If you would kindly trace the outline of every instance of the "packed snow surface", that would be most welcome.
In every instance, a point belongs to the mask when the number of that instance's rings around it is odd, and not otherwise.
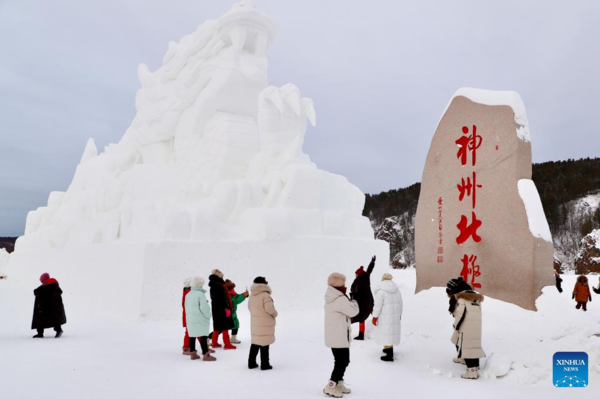
[[[524,203],[530,230],[533,236],[541,238],[548,242],[552,242],[552,236],[550,230],[543,208],[540,197],[534,182],[528,179],[522,179],[518,181],[518,188],[519,194]]]
[[[282,398],[320,398],[333,366],[331,351],[324,346],[322,305],[310,309],[281,311],[277,320],[276,341],[271,347],[272,371],[248,370],[246,365],[250,342],[249,317],[246,302],[239,306],[241,344],[236,351],[217,350],[215,363],[192,361],[180,354],[183,334],[181,320],[150,322],[81,321],[72,313],[77,298],[68,298],[65,302],[68,321],[63,338],[54,340],[52,330],[46,330],[47,339],[33,340],[30,328],[33,292],[38,283],[17,284],[9,279],[0,281],[0,384],[3,398],[37,398],[59,393],[62,399],[191,397],[196,392],[203,397],[222,397],[227,386],[234,388],[227,395],[251,399]],[[577,311],[570,294],[577,276],[564,275],[562,295],[553,286],[545,287],[537,303],[539,311],[533,312],[487,297],[483,303],[483,347],[488,357],[481,362],[482,377],[474,382],[459,378],[465,367],[451,362],[455,352],[451,343],[452,317],[447,313],[448,301],[443,288],[434,288],[415,295],[415,270],[391,270],[403,294],[402,343],[395,349],[396,361],[392,364],[379,361],[382,348],[370,339],[374,326],[367,322],[367,341],[352,343],[350,365],[344,380],[351,386],[353,398],[387,398],[400,397],[423,398],[540,398],[593,397],[600,380],[600,312],[597,295],[589,305],[588,312]],[[577,391],[555,388],[552,383],[552,355],[558,351],[586,351],[589,356],[590,388]],[[300,299],[305,295],[302,287],[296,287],[294,274],[286,283],[272,284],[275,306],[282,292],[295,288]],[[383,273],[391,271],[377,265],[372,276],[373,288],[377,285]],[[94,285],[91,274],[89,290],[101,290],[110,296],[112,284]],[[320,302],[326,289],[324,282],[316,282],[321,287]],[[251,282],[237,280],[240,289]],[[33,375],[42,379],[43,383],[32,383]],[[74,287],[64,284],[63,291],[68,292]],[[597,284],[597,277],[590,276],[593,284]],[[181,296],[179,287],[172,295]]]

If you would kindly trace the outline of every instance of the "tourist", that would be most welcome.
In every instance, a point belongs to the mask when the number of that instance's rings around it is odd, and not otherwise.
[[[562,281],[563,281],[558,272],[558,271],[555,270],[554,272],[556,284],[557,291],[558,289],[559,293],[561,293],[563,292],[562,287]]]
[[[50,277],[49,273],[43,273],[40,277],[41,286],[34,290],[35,299],[32,326],[31,328],[37,330],[37,334],[33,338],[44,338],[44,329],[49,328],[53,328],[56,333],[55,338],[61,337],[63,333],[62,325],[66,324],[66,316],[62,298],[62,291],[56,279]]]
[[[588,278],[584,275],[580,275],[577,279],[573,292],[572,297],[577,303],[576,308],[577,309],[583,308],[583,311],[587,311],[587,302],[592,300],[591,294],[588,283]]]
[[[185,307],[187,332],[189,336],[189,348],[191,360],[196,360],[200,358],[196,350],[196,338],[199,338],[204,361],[216,361],[215,357],[211,356],[211,351],[209,351],[207,340],[210,327],[211,310],[205,295],[206,292],[203,287],[205,283],[204,279],[200,277],[194,277],[191,282],[191,289],[187,294],[185,298]]]
[[[597,289],[596,287],[592,287],[594,292],[597,294],[600,294],[600,276],[599,279],[599,283]]]
[[[235,290],[236,284],[230,280],[226,280],[225,285],[229,292],[231,299],[233,309],[232,310],[232,316],[234,324],[234,328],[231,335],[231,344],[241,344],[237,337],[240,325],[239,320],[237,314],[237,308],[239,304],[243,303],[245,299],[249,296],[249,292],[247,290],[241,294],[237,294]]]
[[[214,331],[212,334],[212,339],[211,344],[213,348],[218,348],[222,347],[218,342],[219,333],[223,333],[224,349],[237,349],[230,341],[229,330],[233,329],[234,325],[232,315],[233,308],[232,301],[223,279],[223,273],[217,269],[214,269],[209,277],[209,283]]]
[[[373,295],[371,289],[370,277],[375,265],[376,256],[373,256],[366,272],[363,265],[355,271],[355,279],[351,286],[350,294],[350,298],[357,301],[360,309],[359,314],[352,318],[352,323],[359,323],[359,333],[355,340],[364,340],[365,328],[365,321],[373,311],[374,301]]]
[[[450,297],[450,306],[449,310],[455,319],[453,324],[454,330],[451,340],[457,348],[457,356],[454,360],[455,363],[465,364],[467,368],[466,372],[461,375],[462,378],[469,379],[477,379],[479,376],[478,372],[479,368],[480,358],[486,356],[482,348],[481,342],[482,332],[482,320],[481,303],[484,299],[483,295],[476,292],[460,277],[459,278],[450,280],[448,283],[446,292]]]
[[[325,394],[338,398],[352,391],[345,386],[344,380],[344,376],[346,369],[350,362],[351,330],[351,319],[359,314],[359,306],[356,300],[349,299],[346,294],[347,288],[345,285],[346,278],[343,274],[337,273],[332,273],[328,278],[328,286],[325,295],[325,345],[331,349],[334,357],[334,368],[329,381],[323,390]]]
[[[191,288],[191,283],[192,277],[184,278],[183,284],[182,307],[182,321],[185,332],[183,343],[182,352],[183,355],[190,355],[189,342],[189,336],[186,324],[186,319],[185,302],[186,296],[189,292]]]
[[[380,358],[384,361],[394,361],[394,355],[393,347],[400,344],[401,334],[401,319],[403,308],[402,296],[398,287],[393,281],[393,276],[386,272],[382,277],[382,281],[375,291],[375,300],[373,314],[373,325],[376,326],[375,333],[375,341],[380,345],[384,346],[383,351],[385,355]]]
[[[275,333],[276,319],[278,315],[271,296],[272,292],[265,277],[260,276],[255,278],[253,285],[251,287],[251,293],[248,304],[251,317],[251,344],[248,362],[249,369],[253,369],[258,367],[257,360],[257,356],[260,351],[261,370],[271,370],[270,357],[269,355],[270,345],[275,342]]]

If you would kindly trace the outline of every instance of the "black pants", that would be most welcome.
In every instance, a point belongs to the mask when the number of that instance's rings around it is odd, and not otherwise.
[[[54,331],[58,333],[58,332],[62,332],[62,330],[61,326],[55,326],[54,329]],[[39,329],[38,327],[37,332],[39,335],[44,335],[44,329],[40,328]]]
[[[582,306],[584,311],[587,311],[587,302],[577,302],[577,304],[576,309],[580,309]]]
[[[480,363],[480,359],[478,358],[474,359],[465,359],[466,364],[467,368],[472,368],[479,367]]]
[[[346,369],[350,362],[350,348],[332,348],[332,352],[334,357],[334,367],[333,371],[331,375],[331,381],[336,382],[336,383],[343,380]]]
[[[263,346],[252,344],[250,348],[248,363],[250,365],[257,365],[256,358],[260,350],[261,363],[261,367],[270,366],[269,351],[269,345]]]
[[[204,354],[208,353],[208,351],[207,336],[201,336],[203,337],[199,337],[202,354]],[[196,350],[196,338],[190,337],[189,344],[189,348],[191,352],[197,351]]]

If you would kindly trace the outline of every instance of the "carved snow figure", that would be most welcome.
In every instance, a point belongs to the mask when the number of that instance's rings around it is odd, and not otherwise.
[[[257,272],[250,269],[258,264],[275,282],[289,269],[314,268],[317,275],[326,265],[350,272],[358,260],[375,254],[383,259],[390,257],[387,243],[374,240],[370,221],[362,215],[365,198],[363,193],[345,178],[319,169],[302,150],[307,123],[316,124],[316,116],[312,100],[301,96],[300,90],[292,84],[276,87],[268,86],[266,50],[276,31],[269,18],[246,1],[236,5],[219,19],[207,21],[177,43],[171,41],[160,68],[152,73],[143,63],[138,70],[141,86],[136,95],[136,116],[118,144],[110,144],[99,154],[92,139],[88,142],[71,184],[66,192],[51,192],[47,205],[29,213],[24,236],[18,239],[14,264],[37,265],[31,250],[62,249],[45,255],[57,257],[55,264],[71,264],[79,253],[98,251],[93,260],[88,256],[80,260],[80,264],[101,263],[100,257],[106,257],[103,268],[127,257],[121,251],[128,251],[130,258],[118,270],[142,269],[145,277],[141,295],[143,315],[171,315],[171,299],[157,297],[154,284],[160,281],[174,291],[183,275],[198,273],[197,267],[205,267],[206,271],[222,266],[236,271],[236,278],[249,280]],[[96,250],[93,244],[111,244],[102,250]]]
[[[476,290],[487,296],[513,303],[527,309],[535,310],[535,301],[544,286],[552,284],[553,246],[550,232],[536,187],[532,181],[531,145],[525,108],[519,95],[514,92],[497,92],[474,89],[460,89],[453,98],[438,125],[426,160],[416,218],[416,242],[417,292],[436,286],[444,286],[449,279],[461,276]]]

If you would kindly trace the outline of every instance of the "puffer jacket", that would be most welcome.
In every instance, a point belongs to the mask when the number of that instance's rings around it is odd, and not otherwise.
[[[375,292],[375,301],[373,313],[373,317],[377,319],[377,325],[375,331],[375,340],[378,344],[386,346],[400,344],[401,336],[401,319],[403,307],[402,295],[397,285],[392,280],[387,280],[380,283]]]
[[[486,357],[485,353],[482,348],[481,340],[482,336],[482,318],[481,303],[484,299],[483,295],[473,291],[464,291],[456,294],[457,304],[454,313],[454,332],[451,339],[452,343],[458,347],[458,358],[467,359],[474,359]]]
[[[355,316],[359,313],[359,308],[358,303],[354,300],[351,301],[345,294],[333,287],[328,286],[325,295],[325,312],[324,316],[325,332],[325,346],[332,348],[349,348],[351,341],[351,318]]]
[[[251,285],[251,294],[248,301],[248,306],[251,316],[251,343],[256,345],[263,346],[272,345],[275,341],[275,335],[276,317],[279,315],[274,306],[273,300],[271,296],[272,290],[267,284],[255,284]]]
[[[186,294],[185,301],[186,324],[189,337],[197,337],[208,336],[210,328],[211,309],[205,296],[206,291],[201,287],[194,287]]]
[[[573,291],[573,295],[577,302],[588,302],[588,300],[591,300],[591,294],[589,286],[587,277],[584,275],[582,275],[577,278],[577,281]]]

